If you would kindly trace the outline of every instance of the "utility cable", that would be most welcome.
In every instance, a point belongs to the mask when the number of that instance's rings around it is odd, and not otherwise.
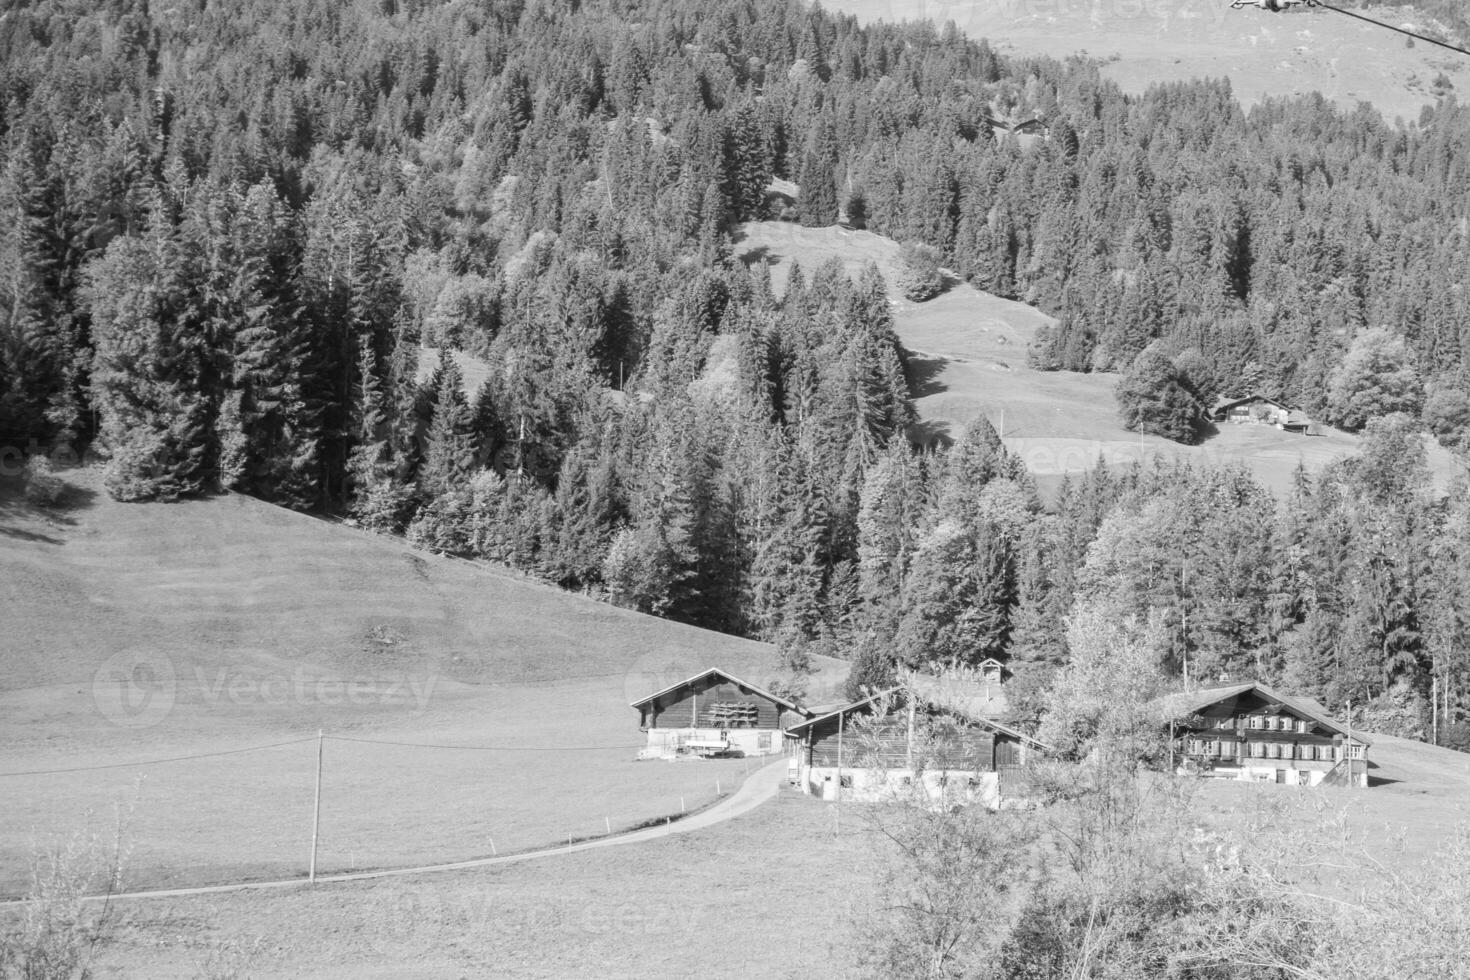
[[[1323,8],[1403,35],[1413,39],[1436,45],[1458,53],[1470,56],[1470,50],[1450,43],[1349,10],[1334,6],[1321,0],[1233,0],[1231,6],[1234,10],[1253,5],[1272,12],[1280,12],[1298,4],[1311,8]]]
[[[22,776],[64,774],[156,765],[231,755],[268,749],[316,740],[316,736],[302,738],[241,748],[189,755],[142,761],[67,768],[6,772],[0,772],[0,778]]]
[[[1333,6],[1319,0],[1308,0],[1309,6],[1321,7],[1404,35],[1411,38],[1440,46],[1464,55],[1470,56],[1470,50],[1400,27],[1392,25],[1353,11]]]
[[[477,745],[449,745],[331,735],[324,737],[329,740],[433,749],[492,751],[506,752],[602,751],[625,751],[644,747],[636,744],[589,746],[522,746],[518,747]]]

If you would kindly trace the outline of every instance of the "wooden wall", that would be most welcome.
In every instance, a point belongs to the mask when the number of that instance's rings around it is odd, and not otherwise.
[[[644,728],[758,728],[781,729],[782,706],[774,701],[717,677],[709,677],[668,693],[642,708]],[[722,711],[721,705],[735,710]],[[734,721],[723,720],[734,717]]]
[[[1015,741],[977,727],[930,738],[918,727],[915,735],[913,761],[915,766],[927,769],[943,769],[983,772],[995,769],[998,740]],[[909,768],[907,717],[896,715],[874,726],[862,726],[855,731],[850,717],[844,727],[841,763],[844,767],[898,769]],[[817,767],[834,767],[838,765],[838,726],[835,718],[812,727],[807,755],[808,764]]]
[[[1277,758],[1283,761],[1309,759],[1315,761],[1322,748],[1341,746],[1345,740],[1343,736],[1286,708],[1274,705],[1252,692],[1210,706],[1197,714],[1202,724],[1176,726],[1175,734],[1184,749],[1188,752],[1192,742],[1199,740],[1218,743],[1212,757],[1233,759],[1238,755],[1244,760]],[[1294,723],[1291,730],[1250,726],[1249,719],[1254,716],[1291,718]],[[1278,756],[1252,756],[1250,742],[1278,746]],[[1307,721],[1308,731],[1302,733],[1294,722]],[[1241,741],[1248,744],[1242,748],[1236,748]]]

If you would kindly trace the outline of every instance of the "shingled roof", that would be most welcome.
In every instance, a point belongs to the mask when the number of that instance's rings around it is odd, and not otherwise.
[[[793,711],[801,712],[800,706],[785,698],[771,693],[719,668],[710,668],[693,676],[630,703],[631,707],[640,707],[663,695],[701,680],[712,675],[718,675],[727,681],[768,699]]]
[[[1320,703],[1310,698],[1294,698],[1281,693],[1258,681],[1240,684],[1175,693],[1158,698],[1154,703],[1167,717],[1176,718],[1197,713],[1215,704],[1254,690],[1263,697],[1295,712],[1327,728],[1364,745],[1372,745],[1371,740],[1360,732],[1354,731],[1334,720]]]
[[[940,709],[950,711],[983,727],[1025,742],[1049,753],[1056,751],[1052,747],[1020,731],[995,720],[972,706],[961,701],[948,702],[929,698],[920,692],[917,697]],[[903,693],[905,688],[896,686],[807,719],[786,729],[787,735],[796,735],[820,722],[861,709],[881,699],[895,697]]]

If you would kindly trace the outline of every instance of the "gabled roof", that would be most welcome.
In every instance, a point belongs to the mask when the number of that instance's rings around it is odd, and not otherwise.
[[[1026,734],[978,713],[972,712],[959,705],[930,702],[940,709],[953,711],[982,726],[1023,741],[1047,752],[1055,752],[1052,747]],[[786,729],[787,735],[794,735],[811,728],[819,723],[841,715],[845,715],[869,705],[876,701],[902,693],[904,688],[894,687],[853,702],[821,715],[813,717]]]
[[[1288,409],[1287,404],[1272,398],[1257,393],[1242,397],[1230,397],[1222,396],[1217,398],[1211,413],[1217,413],[1237,405],[1255,401],[1260,401],[1274,406],[1281,409]]]
[[[1302,716],[1364,745],[1372,745],[1371,740],[1359,732],[1353,732],[1330,717],[1324,706],[1311,698],[1295,698],[1282,694],[1258,681],[1221,687],[1165,695],[1155,702],[1173,718],[1197,713],[1218,703],[1254,690],[1265,698]]]
[[[636,701],[630,703],[630,707],[640,707],[663,695],[692,684],[712,675],[717,675],[734,684],[766,698],[793,711],[805,713],[798,705],[787,699],[773,694],[755,685],[749,683],[719,668],[710,668],[691,677],[667,687]]]

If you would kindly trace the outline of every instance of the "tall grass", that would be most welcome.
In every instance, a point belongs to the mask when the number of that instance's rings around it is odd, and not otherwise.
[[[124,831],[129,810],[118,807],[112,832],[104,834],[92,829],[92,814],[88,812],[82,829],[48,846],[37,845],[30,863],[30,888],[24,900],[0,912],[0,977],[4,980],[85,980],[93,976],[93,965],[100,946],[105,943],[115,923],[116,907],[111,897],[121,891],[126,856]]]

